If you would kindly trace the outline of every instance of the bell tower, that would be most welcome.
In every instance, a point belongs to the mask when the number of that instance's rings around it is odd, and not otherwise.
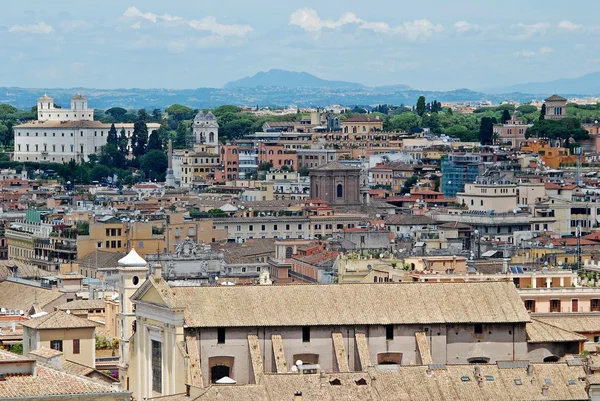
[[[119,293],[120,297],[119,301],[118,328],[120,347],[119,374],[119,378],[122,385],[126,387],[127,377],[127,371],[129,355],[129,341],[134,331],[135,314],[130,298],[145,281],[148,273],[148,263],[132,248],[129,253],[118,261],[119,281]]]

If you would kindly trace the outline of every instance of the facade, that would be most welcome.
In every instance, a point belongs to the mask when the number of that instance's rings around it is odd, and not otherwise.
[[[502,213],[513,212],[517,206],[517,186],[499,175],[485,175],[482,177],[478,177],[475,183],[465,183],[464,192],[456,193],[457,203],[464,205],[470,210],[486,212],[491,211],[498,213]]]
[[[275,144],[268,144],[262,142],[258,144],[258,159],[259,165],[263,163],[271,163],[275,169],[280,169],[285,166],[294,170],[297,168],[297,160],[296,153],[293,151],[286,150],[283,145]]]
[[[510,120],[503,124],[498,124],[494,125],[493,130],[494,135],[497,137],[500,145],[507,145],[513,147],[511,148],[519,149],[522,142],[526,139],[525,134],[528,128],[532,127],[532,124],[526,124],[521,120],[517,118],[516,114],[513,114]]]
[[[483,166],[481,158],[478,154],[455,154],[451,153],[441,160],[441,166],[442,176],[441,181],[442,191],[445,197],[455,197],[457,193],[463,191],[465,183],[475,182],[478,176],[483,173]]]
[[[337,160],[337,153],[335,149],[329,149],[321,148],[315,149],[309,148],[311,149],[298,149],[297,152],[298,166],[298,170],[305,168],[309,169],[318,167]]]
[[[195,117],[193,123],[192,132],[195,144],[213,146],[215,147],[219,145],[219,125],[213,113],[209,111],[205,114],[202,110]]]
[[[378,118],[380,117],[371,117],[367,115],[358,115],[341,121],[340,125],[341,131],[345,134],[351,133],[352,134],[360,134],[383,130],[383,121]]]
[[[75,316],[66,311],[56,311],[51,313],[22,322],[23,330],[23,355],[28,356],[31,351],[38,350],[44,348],[62,352],[62,359],[72,361],[90,367],[95,367],[95,331],[96,325],[92,322],[86,319]]]
[[[582,337],[568,331],[568,342],[560,343],[556,333],[541,336],[534,326],[528,326],[530,319],[514,286],[510,282],[379,284],[299,285],[277,286],[207,286],[170,287],[162,280],[148,280],[132,298],[136,311],[137,330],[132,338],[135,345],[130,358],[129,388],[137,399],[185,392],[185,383],[198,387],[207,387],[223,379],[241,386],[258,384],[270,375],[302,378],[314,371],[332,374],[347,372],[365,372],[370,369],[392,371],[415,365],[426,367],[435,364],[448,365],[448,369],[461,364],[499,363],[503,360],[541,362],[544,358],[578,352]],[[355,302],[339,303],[339,299],[366,300],[377,299],[378,303],[364,302],[358,310]],[[295,370],[303,370],[305,375],[289,375]],[[227,308],[215,307],[227,303]]]
[[[318,199],[322,200],[332,207],[339,206],[355,206],[364,203],[361,197],[361,170],[353,167],[347,166],[336,161],[334,161],[315,168],[310,171],[310,178],[311,182],[310,195],[312,199]]]
[[[220,145],[221,161],[221,168],[215,172],[215,181],[220,182],[224,182],[230,180],[236,180],[240,178],[239,175],[240,162],[239,157],[239,147],[236,145],[226,145]]]
[[[546,111],[545,118],[552,120],[558,120],[562,119],[566,117],[566,113],[567,99],[555,94],[550,97],[544,100],[546,107]]]

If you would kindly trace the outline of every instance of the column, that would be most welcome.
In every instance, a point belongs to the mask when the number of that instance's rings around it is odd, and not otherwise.
[[[546,277],[546,288],[551,288],[551,279],[550,277]]]
[[[561,276],[560,279],[560,287],[563,288],[564,286],[564,276]]]
[[[537,277],[536,279],[535,275],[532,275],[531,283],[531,287],[535,289],[536,287],[537,289]]]

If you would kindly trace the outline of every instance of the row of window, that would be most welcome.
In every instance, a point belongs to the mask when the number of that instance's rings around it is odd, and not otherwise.
[[[63,350],[63,341],[61,340],[52,340],[50,343],[50,348],[62,352]],[[80,339],[73,339],[72,342],[72,353],[75,354],[80,354]]]
[[[30,145],[26,143],[25,147],[25,151],[28,152],[30,151]],[[48,152],[48,149],[46,144],[43,145],[43,151],[41,152]],[[80,145],[80,153],[84,153],[84,144]],[[17,150],[20,152],[22,148],[20,143],[17,146]],[[52,145],[52,151],[56,153],[56,145]],[[65,145],[61,145],[61,151],[65,153]],[[74,145],[70,145],[70,152],[74,152]],[[35,151],[38,152],[39,150],[39,145],[35,144]],[[98,150],[98,146],[94,146],[94,150],[97,154]]]

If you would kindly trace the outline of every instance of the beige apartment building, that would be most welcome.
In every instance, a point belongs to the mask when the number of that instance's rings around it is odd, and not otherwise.
[[[517,189],[516,185],[506,182],[490,182],[487,180],[478,178],[478,183],[466,183],[464,187],[464,191],[456,194],[458,203],[466,206],[471,211],[477,211],[484,212],[493,211],[496,213],[512,213],[517,206]]]
[[[43,347],[59,351],[63,353],[63,359],[75,362],[90,367],[95,367],[95,331],[96,325],[89,320],[77,317],[67,312],[61,311],[57,311],[22,322],[23,330],[23,354],[27,356],[32,350],[38,350]]]

